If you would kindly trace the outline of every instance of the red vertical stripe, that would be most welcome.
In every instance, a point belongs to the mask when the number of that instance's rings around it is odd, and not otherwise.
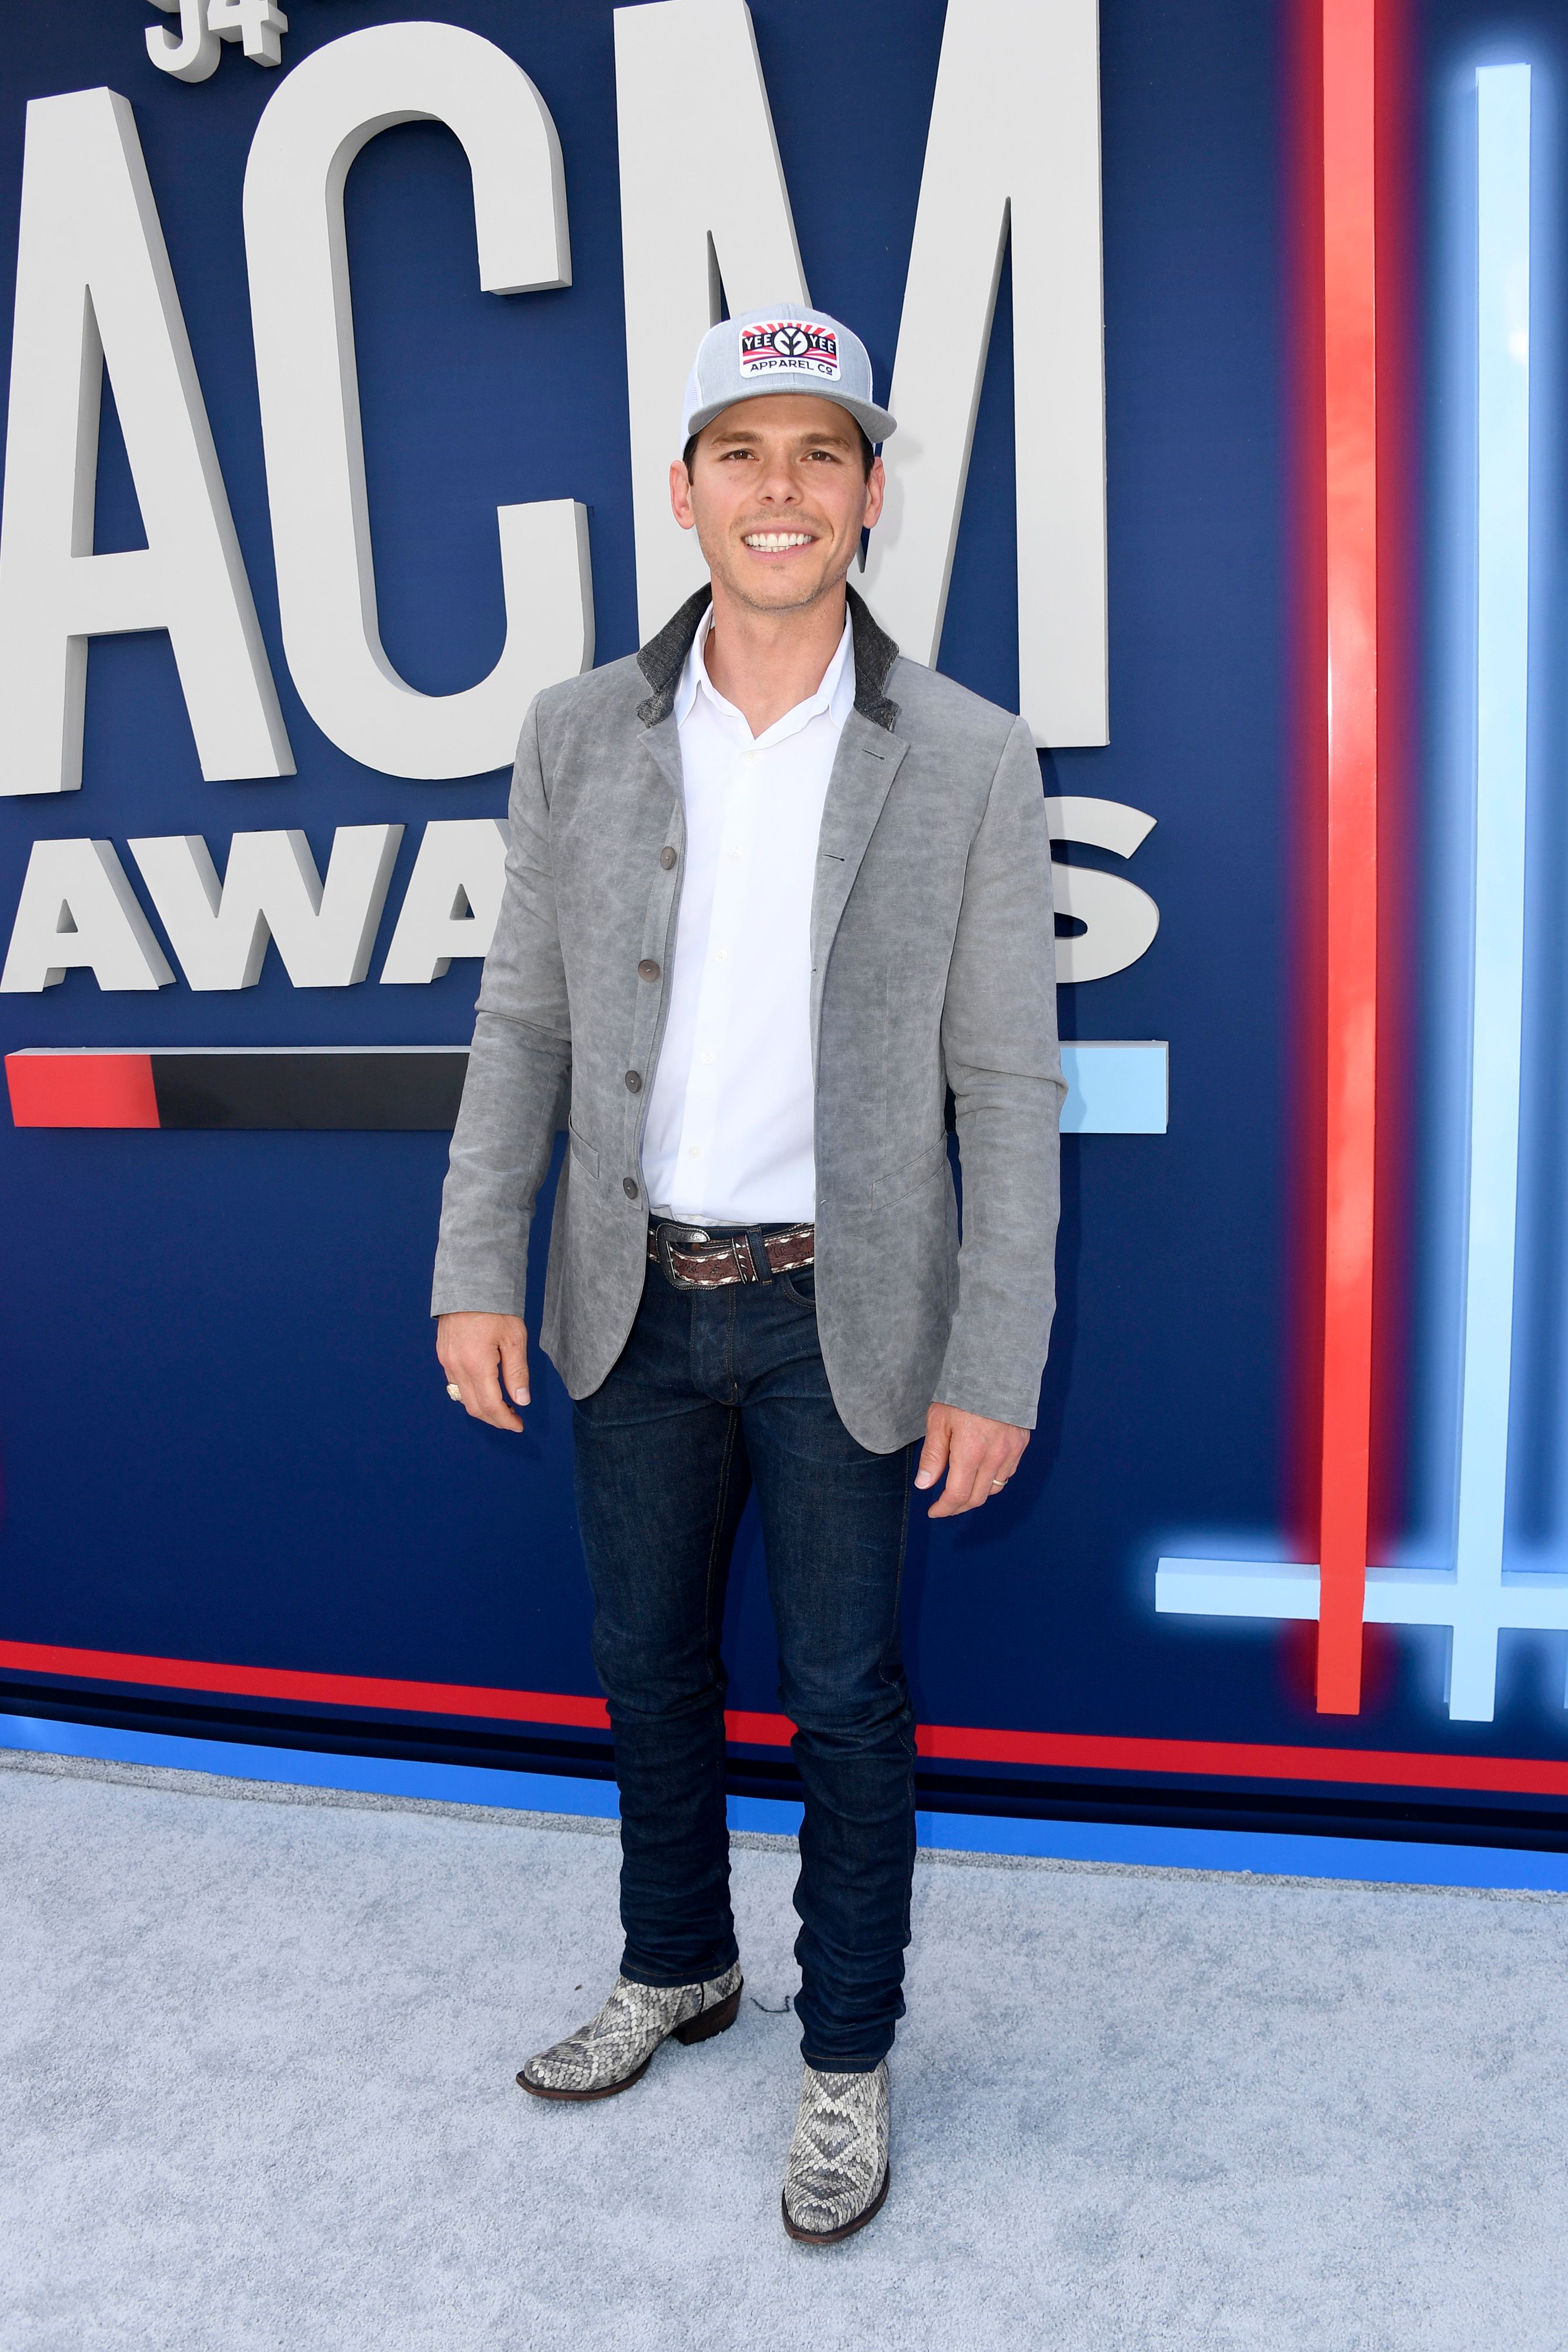
[[[67,1053],[19,1052],[6,1056],[5,1066],[13,1120],[16,1127],[157,1128],[160,1124],[150,1055],[145,1053]]]
[[[1415,113],[1420,77],[1414,51],[1413,0],[1378,0],[1376,57],[1378,516],[1377,782],[1379,852],[1377,1182],[1368,1559],[1386,1558],[1406,1515],[1408,1351],[1415,1236],[1406,1209],[1412,1177],[1412,1083],[1419,1057],[1412,950],[1412,885],[1421,865],[1412,763],[1418,737],[1419,487],[1423,461],[1418,347],[1419,191]],[[1364,1708],[1373,1703],[1370,1684],[1388,1672],[1399,1637],[1393,1628],[1368,1626],[1364,1632]]]
[[[1281,119],[1290,202],[1286,224],[1290,287],[1282,361],[1282,390],[1288,404],[1291,475],[1287,563],[1291,692],[1287,720],[1291,824],[1287,837],[1291,991],[1287,1129],[1283,1174],[1288,1189],[1288,1254],[1283,1267],[1290,1334],[1284,1407],[1286,1487],[1281,1498],[1281,1535],[1289,1558],[1316,1560],[1321,1531],[1323,1266],[1327,739],[1323,333],[1322,44],[1322,0],[1294,0],[1284,17],[1291,39],[1282,53]],[[1312,1706],[1317,1631],[1305,1623],[1281,1635],[1288,1685]]]
[[[1375,74],[1375,0],[1322,0],[1325,580],[1327,642],[1326,1081],[1326,1181],[1318,1710],[1351,1714],[1359,1711],[1369,1494],[1375,1176],[1378,941],[1377,840],[1377,438]]]

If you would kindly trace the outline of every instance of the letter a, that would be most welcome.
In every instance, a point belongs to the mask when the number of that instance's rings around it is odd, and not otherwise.
[[[0,793],[25,795],[79,787],[88,641],[92,635],[161,628],[169,632],[204,775],[211,780],[274,777],[295,772],[130,104],[114,92],[103,88],[30,102],[27,109],[0,557],[0,709],[6,713]],[[147,539],[145,550],[94,555],[92,543],[101,383],[108,366]]]

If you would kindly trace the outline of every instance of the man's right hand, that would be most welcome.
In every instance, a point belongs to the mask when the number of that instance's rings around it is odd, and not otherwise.
[[[437,1323],[436,1352],[448,1383],[455,1385],[467,1413],[498,1428],[520,1432],[525,1424],[512,1406],[529,1403],[527,1331],[522,1318],[514,1316],[477,1312],[455,1312],[441,1315]]]

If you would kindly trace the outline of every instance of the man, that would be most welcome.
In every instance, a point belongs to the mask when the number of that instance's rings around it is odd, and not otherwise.
[[[798,2241],[834,2243],[873,2218],[888,2189],[888,2054],[902,2001],[914,1849],[914,1727],[897,1630],[911,1459],[939,1517],[978,1508],[1011,1477],[1032,1427],[1052,1309],[1059,1100],[1050,853],[1038,761],[1023,724],[897,653],[845,580],[884,497],[877,444],[892,434],[861,341],[835,320],[785,305],[716,325],[700,345],[685,403],[685,455],[670,471],[675,520],[696,535],[712,579],[638,655],[540,694],[526,719],[515,770],[505,900],[488,957],[444,1199],[434,1304],[449,1394],[477,1418],[514,1431],[529,1395],[523,1310],[529,1222],[570,1075],[570,1129],[548,1265],[542,1341],[575,1402],[576,1490],[621,1792],[624,1959],[600,2015],[521,2070],[521,2087],[545,2099],[597,2100],[630,2087],[664,2041],[697,2042],[735,2021],[742,1982],[729,1898],[720,1627],[730,1546],[748,1491],[756,1490],[804,1811],[797,1897],[804,2079],[782,2194],[784,2226]],[[965,1189],[961,1246],[944,1118],[951,1090]]]

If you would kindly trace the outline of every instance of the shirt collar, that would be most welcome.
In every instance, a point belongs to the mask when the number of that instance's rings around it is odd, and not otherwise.
[[[674,706],[675,726],[686,723],[700,691],[720,717],[761,748],[799,732],[813,718],[824,714],[841,730],[854,707],[855,689],[852,622],[847,610],[841,639],[816,693],[787,712],[760,736],[753,739],[743,715],[718,692],[706,673],[706,643],[713,624],[711,604],[702,615],[684,667]]]

